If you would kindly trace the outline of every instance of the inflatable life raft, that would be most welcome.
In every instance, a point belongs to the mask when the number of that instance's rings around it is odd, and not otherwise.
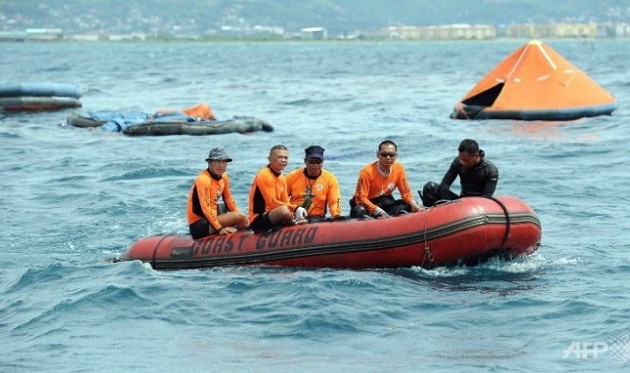
[[[0,84],[0,109],[7,111],[32,111],[55,110],[81,107],[82,105],[79,99],[82,95],[79,87],[73,84],[55,83],[8,83],[6,84]]]
[[[426,268],[455,265],[474,265],[493,257],[514,258],[532,253],[539,247],[541,236],[540,222],[533,210],[522,201],[514,197],[500,197],[496,198],[468,197],[436,206],[422,211],[385,219],[354,219],[297,225],[266,233],[240,232],[227,236],[215,235],[194,241],[190,236],[163,235],[139,239],[121,256],[120,261],[138,260],[148,263],[155,269],[186,269],[233,265],[272,265],[294,267],[319,267],[356,269],[405,267],[418,266]]]
[[[73,114],[66,119],[68,125],[85,128],[94,128],[98,127],[108,132],[119,132],[131,136],[153,136],[176,135],[211,135],[231,133],[247,133],[259,131],[272,132],[274,127],[267,122],[252,116],[234,116],[230,119],[224,120],[208,120],[186,115],[179,113],[172,113],[156,117],[152,114],[141,112],[120,112],[98,111],[93,112]]]
[[[500,119],[566,121],[587,117],[610,115],[619,106],[616,98],[550,47],[540,41],[533,40],[514,51],[485,76],[455,105],[450,117],[454,119]]]

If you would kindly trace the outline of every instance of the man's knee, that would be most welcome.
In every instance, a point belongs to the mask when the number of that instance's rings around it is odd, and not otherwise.
[[[270,220],[273,225],[288,225],[293,222],[293,215],[290,209],[286,206],[279,206],[270,211],[268,215],[269,215]]]
[[[411,206],[403,200],[397,200],[396,203],[395,203],[386,210],[387,213],[392,216],[396,216],[407,213],[411,212]]]
[[[368,216],[368,212],[367,208],[363,205],[355,205],[352,209],[350,215],[353,218],[361,218],[367,216]]]

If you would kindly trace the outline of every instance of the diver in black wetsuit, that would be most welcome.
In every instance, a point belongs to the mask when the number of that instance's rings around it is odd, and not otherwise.
[[[485,154],[476,141],[471,139],[464,139],[458,147],[459,155],[454,159],[439,185],[434,182],[429,182],[424,185],[422,192],[418,191],[424,205],[428,207],[433,206],[438,200],[452,200],[469,196],[475,196],[492,197],[497,184],[499,175],[498,170],[493,163],[485,159]],[[458,195],[450,190],[450,186],[459,175],[461,188],[461,194]]]

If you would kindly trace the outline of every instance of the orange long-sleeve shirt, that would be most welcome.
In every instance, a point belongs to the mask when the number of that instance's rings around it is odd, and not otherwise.
[[[337,179],[334,175],[326,170],[321,170],[320,176],[313,178],[308,176],[304,167],[291,172],[286,176],[288,188],[288,193],[291,203],[297,206],[302,205],[306,198],[310,198],[311,203],[307,210],[309,216],[325,216],[328,208],[330,211],[330,215],[333,217],[342,215],[341,198],[339,186]]]
[[[414,200],[410,185],[409,185],[406,172],[403,165],[399,163],[394,163],[391,167],[390,172],[388,176],[384,176],[379,172],[377,164],[379,162],[374,162],[361,169],[357,183],[355,193],[353,197],[356,203],[364,205],[372,215],[377,206],[369,200],[384,195],[392,195],[393,191],[397,188],[399,191],[403,200],[411,205]]]
[[[284,175],[275,173],[268,165],[258,172],[253,181],[249,191],[249,221],[252,223],[257,216],[265,212],[270,211],[280,206],[288,206],[292,211],[296,207],[290,203],[287,188],[287,182]]]
[[[219,177],[210,173],[211,172],[207,169],[200,172],[196,178],[190,190],[187,202],[187,220],[190,225],[205,217],[213,228],[218,232],[222,227],[217,219],[219,198],[223,198],[224,203],[229,211],[237,211],[238,209],[230,191],[228,174],[224,173]]]

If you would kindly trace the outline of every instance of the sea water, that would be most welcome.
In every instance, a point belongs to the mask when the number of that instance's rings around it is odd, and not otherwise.
[[[66,117],[76,111],[0,114],[0,372],[54,371],[189,372],[224,371],[288,372],[549,371],[627,371],[630,361],[630,297],[628,293],[630,237],[628,145],[630,43],[626,41],[547,41],[553,48],[618,98],[620,106],[612,115],[566,122],[462,121],[448,119],[454,104],[499,62],[526,40],[488,42],[358,43],[77,43],[0,43],[0,75],[5,82],[55,82],[79,84],[84,90],[82,110],[153,111],[163,108],[182,108],[208,101],[219,119],[250,114],[270,122],[276,131],[212,136],[131,137],[65,125]],[[542,246],[533,256],[510,262],[493,260],[478,267],[351,270],[238,267],[160,272],[138,262],[113,262],[138,238],[161,233],[186,234],[185,203],[192,180],[203,167],[209,147],[224,146],[234,159],[228,170],[237,203],[246,210],[248,188],[255,173],[265,165],[269,147],[280,143],[290,147],[290,170],[301,166],[305,147],[316,144],[326,147],[326,168],[338,176],[344,202],[351,197],[360,167],[375,160],[376,145],[385,138],[396,141],[414,191],[430,180],[440,181],[463,138],[475,138],[501,172],[496,195],[515,195],[535,209],[542,223]]]

